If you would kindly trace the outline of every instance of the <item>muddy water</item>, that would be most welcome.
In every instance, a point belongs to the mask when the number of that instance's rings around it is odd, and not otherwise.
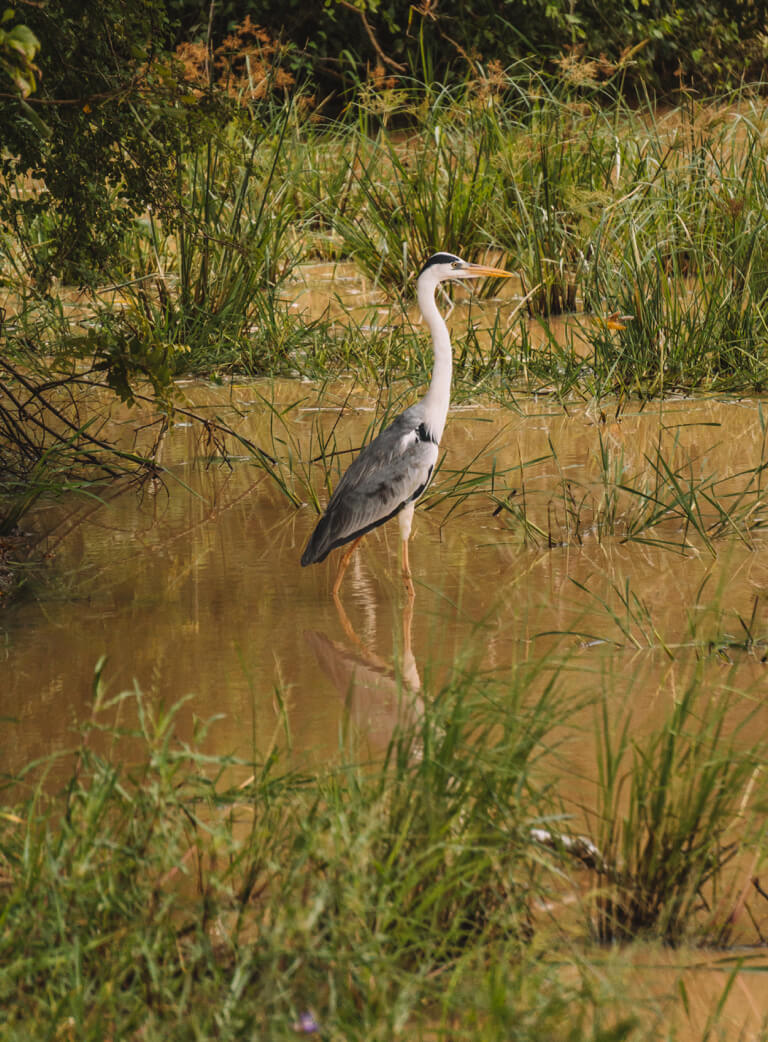
[[[399,569],[398,526],[381,527],[363,542],[346,575],[340,612],[329,594],[336,561],[301,569],[298,557],[317,519],[309,504],[296,508],[262,470],[246,459],[229,467],[199,462],[203,448],[192,428],[176,427],[163,448],[172,479],[162,487],[48,508],[37,520],[52,531],[47,544],[53,559],[49,581],[36,597],[15,608],[8,621],[0,714],[21,718],[10,757],[20,763],[68,743],[67,726],[86,712],[95,662],[107,654],[106,676],[114,692],[133,685],[170,699],[194,692],[197,716],[225,715],[215,728],[217,746],[246,755],[264,752],[278,728],[289,725],[292,744],[304,756],[327,756],[338,744],[351,675],[372,669],[379,694],[363,696],[372,731],[380,731],[398,670],[414,669],[434,687],[461,666],[497,671],[565,649],[573,688],[589,685],[594,671],[611,675],[610,687],[644,706],[645,720],[666,709],[671,676],[709,641],[743,634],[738,620],[753,617],[755,634],[768,634],[763,593],[768,586],[768,560],[761,535],[716,540],[711,552],[676,523],[650,530],[646,538],[683,546],[685,552],[640,542],[622,542],[624,530],[602,535],[594,519],[601,512],[601,444],[626,483],[639,482],[661,436],[667,460],[694,458],[702,474],[730,474],[759,464],[763,438],[755,403],[669,402],[625,414],[612,431],[588,408],[529,401],[513,413],[468,406],[453,413],[446,431],[444,463],[415,521],[410,554],[417,591],[410,621]],[[287,384],[267,387],[187,388],[188,395],[233,422],[236,402],[238,429],[257,444],[273,448],[258,389],[283,406],[301,400],[285,421],[297,451],[308,448],[318,423],[337,423],[337,448],[355,446],[371,419],[371,402],[354,394],[340,423],[335,408],[319,415],[310,389]],[[759,654],[725,650],[732,664],[713,656],[712,685],[737,682],[747,692],[763,685],[766,667]],[[470,459],[472,474],[496,475],[470,496],[456,491],[457,475]],[[501,504],[523,502],[533,536]],[[323,471],[317,464],[307,479],[322,491]],[[293,493],[306,500],[306,489],[296,480]]]
[[[90,714],[93,667],[105,655],[104,682],[113,694],[135,686],[167,704],[191,694],[178,719],[181,734],[192,739],[196,720],[219,716],[203,743],[206,750],[261,757],[277,743],[297,762],[322,762],[339,754],[375,755],[384,748],[402,709],[402,691],[410,715],[461,668],[513,678],[531,664],[564,662],[562,688],[578,696],[604,691],[618,713],[631,710],[638,730],[659,721],[701,657],[709,663],[705,682],[714,699],[726,688],[743,692],[745,713],[766,696],[768,547],[761,531],[703,538],[675,516],[627,540],[630,526],[637,523],[660,455],[682,483],[687,479],[714,482],[712,497],[733,507],[745,473],[761,465],[765,448],[760,405],[757,401],[685,400],[626,407],[619,417],[579,402],[563,408],[545,398],[518,400],[514,411],[474,404],[452,410],[444,438],[445,457],[430,492],[417,511],[410,551],[417,595],[411,605],[400,578],[397,525],[383,526],[365,540],[352,561],[337,605],[330,595],[336,560],[302,570],[298,558],[318,517],[309,503],[309,486],[325,501],[324,468],[316,461],[318,434],[334,428],[338,450],[355,449],[375,415],[375,403],[361,390],[342,383],[318,398],[309,384],[185,385],[187,400],[220,416],[273,456],[294,461],[281,470],[299,506],[250,458],[212,465],[194,429],[178,424],[162,446],[170,478],[163,486],[50,505],[36,519],[52,559],[46,583],[7,615],[0,648],[3,769],[10,770],[74,744],[73,728]],[[559,767],[571,776],[574,812],[591,800],[595,757],[587,711],[582,728],[561,750]],[[700,989],[706,1009],[726,985],[723,967],[685,970],[689,989]],[[740,977],[750,1010],[734,1009],[734,1023],[756,1025],[768,1008],[766,989]],[[296,292],[296,305],[316,312],[330,304],[327,289]],[[657,967],[640,971],[650,995],[665,989],[668,971]],[[364,309],[376,304],[364,284],[353,284],[345,299]],[[717,513],[701,498],[703,526],[711,531]],[[278,407],[285,419],[277,424],[264,400]],[[744,646],[745,623],[758,643]],[[128,433],[146,418],[128,416]],[[624,485],[613,507],[610,488]],[[754,726],[768,726],[768,709]]]
[[[18,720],[7,754],[13,768],[72,743],[71,727],[88,712],[94,664],[106,654],[105,680],[113,693],[136,685],[171,702],[190,692],[196,698],[180,719],[190,735],[193,717],[220,715],[210,745],[246,756],[264,753],[275,740],[291,746],[297,758],[324,759],[351,737],[368,753],[385,746],[395,718],[402,679],[411,690],[434,689],[461,668],[505,672],[512,666],[568,656],[563,683],[576,693],[600,688],[633,709],[640,727],[663,715],[694,660],[715,648],[708,680],[714,696],[724,684],[758,696],[765,683],[764,647],[742,649],[745,619],[755,637],[768,637],[766,537],[758,532],[703,540],[677,517],[640,529],[658,470],[669,467],[678,483],[706,481],[708,494],[730,508],[745,479],[720,480],[759,467],[765,451],[761,407],[756,401],[680,400],[625,408],[619,416],[580,402],[563,408],[545,397],[516,401],[514,410],[470,404],[452,409],[443,443],[446,458],[417,512],[411,554],[418,595],[409,614],[399,571],[398,526],[384,526],[365,539],[345,578],[341,607],[329,595],[336,560],[302,570],[298,559],[318,516],[309,504],[313,491],[327,499],[326,472],[316,459],[319,441],[332,429],[340,453],[355,449],[376,417],[374,401],[350,384],[327,389],[320,401],[307,383],[256,384],[182,387],[189,403],[220,417],[285,464],[280,471],[299,507],[247,456],[229,466],[206,464],[209,451],[192,428],[178,424],[161,448],[171,479],[162,487],[52,505],[36,518],[53,561],[45,586],[10,614],[4,639],[0,715]],[[294,304],[314,317],[328,309],[341,318],[345,305],[372,319],[382,299],[350,269],[319,266],[308,284],[295,284]],[[588,782],[590,758],[576,742],[567,766]],[[499,304],[474,301],[477,320],[492,323]],[[458,302],[450,321],[465,329],[467,304]],[[124,416],[128,441],[147,417]],[[716,515],[699,496],[706,528]],[[331,485],[348,457],[342,454],[330,475]]]

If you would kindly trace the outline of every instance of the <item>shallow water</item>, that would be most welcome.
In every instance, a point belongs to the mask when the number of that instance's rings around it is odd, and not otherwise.
[[[163,442],[163,462],[172,476],[161,486],[105,492],[103,500],[73,500],[41,508],[36,521],[52,559],[44,585],[5,615],[0,693],[3,767],[9,771],[75,744],[74,730],[91,713],[93,668],[106,655],[105,683],[112,694],[135,686],[169,704],[190,693],[178,719],[180,735],[192,739],[196,720],[219,717],[204,740],[205,750],[253,758],[280,744],[296,763],[327,761],[343,751],[364,757],[380,755],[403,712],[416,718],[425,699],[463,669],[504,677],[543,661],[562,666],[562,690],[577,697],[606,692],[617,715],[631,710],[636,730],[660,721],[695,663],[705,657],[712,698],[727,687],[744,691],[744,711],[762,703],[766,687],[768,557],[762,529],[702,538],[677,517],[647,528],[638,540],[625,538],[647,504],[642,495],[661,456],[683,485],[686,478],[718,480],[712,496],[727,504],[764,459],[765,434],[759,401],[700,399],[627,406],[618,417],[582,402],[561,406],[545,397],[519,398],[511,409],[471,404],[452,409],[443,442],[445,457],[428,496],[417,509],[410,554],[417,594],[410,604],[400,576],[398,525],[385,525],[366,538],[352,560],[338,605],[329,594],[337,558],[303,570],[298,559],[317,518],[308,488],[327,500],[324,466],[316,461],[319,434],[333,430],[338,451],[354,450],[376,417],[375,404],[363,391],[342,382],[318,400],[313,387],[296,382],[183,386],[188,401],[221,417],[269,454],[294,461],[281,472],[301,505],[296,507],[265,471],[246,455],[228,465],[208,462],[210,450],[191,427],[178,424]],[[594,737],[588,708],[560,752],[557,769],[567,777],[575,815],[592,800],[595,771]],[[722,992],[727,974],[709,967],[684,972],[705,1006]],[[750,1031],[768,1009],[765,987],[739,979],[748,998]],[[318,314],[329,302],[327,289],[297,292],[297,304]],[[347,297],[370,309],[372,296],[356,282]],[[701,497],[703,526],[710,532],[716,511]],[[611,515],[606,474],[622,490]],[[122,416],[128,438],[146,417]],[[642,976],[655,994],[657,969]],[[331,473],[331,485],[348,457],[342,454]],[[768,725],[768,711],[761,708],[755,726]],[[756,640],[745,644],[745,624]]]
[[[338,554],[306,570],[299,566],[300,553],[317,519],[311,497],[324,501],[349,457],[378,422],[375,401],[349,382],[325,389],[321,400],[312,385],[288,380],[215,386],[193,381],[181,386],[188,403],[226,422],[284,464],[279,470],[298,507],[247,454],[228,465],[212,463],[195,429],[179,423],[161,445],[161,460],[172,476],[164,485],[51,505],[36,518],[52,560],[46,585],[9,614],[4,649],[6,681],[0,690],[0,715],[19,719],[8,755],[14,767],[71,744],[70,726],[88,713],[94,665],[104,655],[110,692],[133,686],[171,701],[192,692],[198,718],[221,714],[211,745],[243,755],[263,754],[275,740],[292,746],[296,758],[328,758],[350,731],[376,748],[386,744],[402,683],[417,689],[425,676],[434,691],[460,667],[501,672],[555,653],[568,656],[565,684],[576,693],[600,682],[634,709],[639,727],[665,711],[676,679],[713,642],[711,690],[726,682],[748,692],[762,689],[765,647],[730,647],[744,638],[744,619],[756,637],[768,637],[764,591],[768,585],[764,535],[757,531],[702,539],[676,516],[626,537],[646,514],[655,469],[670,468],[679,484],[707,480],[707,493],[727,506],[766,453],[762,404],[752,400],[687,399],[626,406],[620,414],[576,401],[564,407],[544,396],[518,399],[509,410],[480,403],[453,407],[443,441],[441,467],[417,511],[410,553],[418,593],[410,615],[400,577],[398,527],[392,523],[367,536],[347,572],[340,610],[329,595]],[[325,312],[373,317],[382,298],[349,266],[316,265],[292,287],[295,306],[314,318]],[[503,302],[475,300],[470,304],[481,326],[518,305],[520,288],[507,285]],[[149,417],[130,411],[116,417],[129,445]],[[330,431],[339,455],[328,474],[316,457]],[[448,321],[466,329],[468,297],[462,292]],[[588,777],[589,756],[580,751],[573,770]],[[705,529],[716,516],[700,495]],[[192,708],[182,717],[191,733]]]
[[[757,604],[754,631],[766,634],[764,598],[768,572],[763,536],[713,542],[714,555],[689,536],[685,553],[656,546],[601,534],[594,522],[601,492],[600,445],[608,441],[628,484],[652,454],[661,431],[673,454],[695,459],[705,473],[733,473],[759,463],[762,439],[755,402],[679,401],[626,413],[613,433],[587,409],[528,400],[514,413],[477,406],[454,411],[444,438],[446,457],[429,496],[417,511],[410,551],[417,591],[410,626],[399,568],[398,526],[382,526],[363,541],[344,580],[341,613],[329,594],[338,556],[303,570],[298,557],[318,517],[309,504],[296,508],[252,460],[206,466],[196,432],[177,427],[164,445],[165,462],[176,479],[162,487],[49,507],[37,521],[50,528],[51,580],[38,595],[15,608],[8,620],[1,714],[21,718],[11,755],[19,764],[69,742],[66,725],[82,717],[90,700],[90,677],[101,654],[109,656],[105,674],[113,692],[136,684],[169,700],[194,692],[197,716],[225,715],[216,727],[216,745],[246,755],[265,752],[283,715],[275,707],[275,688],[285,700],[293,746],[304,756],[326,758],[338,745],[353,657],[370,665],[383,685],[384,663],[394,677],[402,667],[404,628],[419,675],[429,674],[431,687],[450,677],[457,664],[496,671],[547,655],[555,646],[569,649],[571,682],[576,690],[598,669],[625,676],[624,697],[645,701],[651,714],[673,663],[685,661],[687,648],[722,633],[722,619],[735,637]],[[188,397],[217,408],[229,420],[237,402],[238,429],[258,445],[270,445],[264,410],[250,385],[218,390],[200,385],[187,388]],[[299,449],[308,445],[319,416],[310,390],[289,383],[262,389],[283,405],[304,398],[289,419]],[[757,653],[734,652],[731,667],[713,656],[713,690],[735,668],[744,691],[763,684],[766,667]],[[370,403],[361,397],[337,427],[337,448],[357,445],[370,420]],[[469,459],[474,473],[497,476],[465,498],[452,493],[457,473]],[[527,515],[543,534],[525,539],[520,526],[498,503],[524,496]],[[570,498],[584,502],[578,531],[564,504],[563,475],[570,482]],[[685,533],[675,524],[647,536],[680,544]],[[324,473],[318,465],[309,476],[320,484]],[[624,608],[627,586],[635,608]]]

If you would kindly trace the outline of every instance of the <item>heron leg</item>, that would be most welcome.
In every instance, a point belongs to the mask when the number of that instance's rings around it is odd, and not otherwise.
[[[413,597],[415,593],[412,578],[409,561],[408,544],[414,512],[415,503],[409,502],[404,508],[398,516],[402,542],[402,569],[405,586],[409,597]]]
[[[405,538],[402,542],[402,570],[404,582],[409,598],[413,599],[415,595],[415,590],[412,578],[409,561],[408,540]]]
[[[408,598],[403,608],[402,622],[403,642],[404,659],[413,658],[412,645],[412,628],[414,612],[415,598],[415,592],[412,586]]]
[[[365,649],[361,640],[355,631],[348,617],[338,593],[334,592],[333,598],[342,628],[346,636],[351,642],[359,647],[365,652]]]
[[[345,572],[353,553],[363,536],[361,535],[351,542],[349,546],[342,555],[336,577],[332,589],[333,596],[337,597]]]

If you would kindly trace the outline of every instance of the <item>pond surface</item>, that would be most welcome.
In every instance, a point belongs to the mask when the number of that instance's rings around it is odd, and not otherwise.
[[[174,478],[161,486],[48,508],[37,521],[50,529],[51,579],[39,596],[17,606],[8,620],[1,713],[21,719],[11,756],[20,763],[69,743],[67,725],[81,718],[89,703],[94,665],[105,654],[110,690],[139,686],[168,700],[194,692],[197,716],[221,714],[216,741],[242,755],[266,752],[278,722],[289,723],[292,743],[301,756],[326,758],[336,748],[351,680],[373,670],[380,690],[373,701],[388,702],[386,672],[394,692],[407,640],[414,659],[405,665],[439,686],[457,667],[499,671],[565,648],[574,688],[598,669],[626,678],[613,687],[652,713],[673,668],[715,641],[744,638],[739,618],[766,636],[764,591],[768,585],[768,560],[760,533],[714,539],[711,550],[673,519],[628,542],[623,520],[601,533],[602,453],[608,450],[627,487],[648,467],[661,435],[667,456],[695,460],[698,473],[730,475],[759,465],[762,435],[755,402],[679,401],[627,412],[611,431],[587,406],[563,408],[545,401],[520,401],[515,412],[471,406],[453,411],[444,439],[445,458],[428,497],[417,511],[410,554],[416,588],[411,619],[400,572],[399,528],[393,523],[371,532],[353,556],[337,605],[329,594],[339,555],[303,570],[298,559],[318,516],[308,503],[296,508],[267,473],[250,459],[208,466],[196,431],[176,426],[163,447],[165,464]],[[297,451],[310,443],[317,421],[335,424],[338,451],[358,445],[371,420],[371,402],[338,389],[347,406],[341,423],[326,393],[320,415],[311,388],[289,384],[186,388],[189,399],[211,406],[257,445],[273,448],[261,393],[281,407],[300,402],[285,418]],[[737,682],[747,692],[766,680],[762,652],[726,649],[712,657],[712,684]],[[523,501],[527,528],[501,504]],[[317,464],[308,474],[324,502],[323,469]],[[382,723],[366,697],[373,731]],[[291,487],[299,498],[304,490],[298,478]],[[287,713],[276,709],[276,689]],[[459,472],[472,460],[470,477]]]
[[[90,715],[94,667],[104,655],[106,687],[114,694],[134,686],[167,704],[192,694],[179,716],[179,733],[192,740],[196,720],[220,716],[203,743],[210,752],[262,757],[277,743],[298,763],[321,763],[352,749],[362,758],[381,754],[401,713],[418,716],[422,700],[464,669],[503,676],[544,660],[561,667],[563,689],[577,695],[601,691],[642,730],[661,718],[691,669],[704,657],[713,699],[727,688],[744,692],[745,712],[764,699],[766,684],[768,557],[761,515],[768,516],[760,482],[766,444],[761,402],[693,399],[627,405],[618,417],[587,403],[558,404],[546,398],[519,398],[510,410],[473,403],[452,409],[443,441],[444,458],[429,494],[417,510],[410,552],[416,592],[411,603],[402,584],[397,523],[381,527],[364,539],[347,572],[338,604],[330,594],[338,556],[304,570],[298,560],[317,519],[311,492],[322,501],[377,416],[374,402],[360,389],[342,382],[319,397],[310,384],[282,383],[185,384],[182,392],[198,408],[220,417],[277,460],[277,480],[250,456],[215,464],[196,430],[179,423],[164,440],[162,461],[171,476],[164,484],[50,505],[37,516],[51,560],[45,585],[5,615],[0,714],[7,721],[1,749],[7,771],[75,744],[74,729]],[[589,802],[595,775],[594,739],[586,716],[583,729],[562,750],[558,769],[567,772],[575,809]],[[768,1008],[765,986],[739,981],[751,1010],[738,1023],[757,1022]],[[708,966],[696,977],[704,996],[720,996],[728,974]],[[327,471],[316,449],[331,430],[338,455]],[[122,416],[129,438],[147,417]],[[645,978],[652,989],[665,972],[649,969]],[[759,709],[758,726],[768,725],[768,710]]]

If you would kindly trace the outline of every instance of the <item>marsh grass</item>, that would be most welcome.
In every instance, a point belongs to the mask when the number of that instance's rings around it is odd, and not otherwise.
[[[565,721],[590,705],[562,695],[559,664],[550,655],[505,674],[461,674],[424,700],[424,715],[395,732],[382,762],[358,764],[341,751],[339,762],[317,771],[292,767],[278,748],[255,760],[200,752],[216,723],[197,724],[189,743],[177,736],[184,702],[168,708],[134,690],[111,698],[98,668],[92,714],[70,752],[0,779],[1,1023],[9,1040],[66,1033],[85,1040],[141,1034],[149,1039],[201,1036],[291,1038],[303,1013],[312,1016],[322,1034],[347,1038],[438,1037],[524,1040],[666,1038],[655,1017],[630,1005],[551,912],[584,868],[557,846],[539,839],[566,830],[557,793],[569,781],[552,774]],[[706,700],[695,675],[658,729],[642,737],[608,719],[608,699],[597,704],[599,787],[594,839],[601,856],[589,905],[598,939],[628,939],[636,932],[674,942],[690,936],[707,942],[727,940],[729,865],[739,850],[759,851],[760,828],[751,826],[762,799],[762,744],[749,740],[749,718],[734,732],[725,725],[734,704]],[[12,724],[5,722],[3,742],[12,740]]]
[[[322,329],[287,308],[278,293],[289,271],[304,259],[347,258],[398,302],[411,297],[411,277],[435,248],[492,258],[521,273],[524,299],[508,302],[487,354],[471,350],[483,391],[503,398],[511,388],[553,388],[557,394],[648,396],[699,388],[762,390],[766,385],[768,270],[764,114],[750,90],[661,113],[646,102],[631,108],[608,90],[587,89],[575,94],[572,84],[518,66],[502,74],[470,81],[449,89],[411,85],[390,125],[363,117],[356,103],[336,122],[308,119],[299,101],[240,118],[176,160],[176,181],[168,198],[137,221],[108,277],[116,289],[97,298],[84,342],[52,318],[53,295],[37,294],[25,273],[25,257],[35,251],[35,228],[10,230],[2,241],[7,277],[22,302],[13,326],[32,331],[31,317],[51,309],[51,321],[36,339],[83,359],[89,350],[114,375],[115,384],[156,375],[161,386],[184,372],[285,372],[293,358],[313,355],[314,377],[322,379],[342,359],[359,377],[373,382],[377,368],[365,361],[376,348]],[[584,315],[576,338],[563,341],[547,333],[547,317],[565,312]],[[385,336],[392,361],[408,365],[409,338]],[[517,309],[544,323],[545,347],[535,347]]]
[[[661,432],[652,452],[643,454],[643,466],[628,469],[622,445],[599,428],[595,459],[599,468],[597,481],[586,483],[561,474],[551,490],[525,490],[525,473],[520,475],[521,489],[493,491],[497,515],[526,540],[546,546],[581,545],[588,541],[646,544],[680,554],[701,549],[716,557],[718,544],[734,537],[754,549],[755,539],[768,525],[768,494],[765,483],[765,429],[762,419],[763,437],[757,463],[731,474],[709,473],[679,450],[678,435],[666,438]],[[550,442],[551,459],[559,469],[558,454]]]
[[[722,608],[723,588],[709,589],[707,579],[701,584],[691,605],[686,608],[684,616],[665,628],[660,621],[658,602],[638,592],[636,580],[629,576],[610,572],[606,581],[581,581],[571,576],[570,581],[578,593],[578,610],[589,617],[589,632],[584,632],[581,622],[579,630],[555,631],[557,636],[567,639],[578,637],[582,645],[610,645],[632,651],[662,651],[669,661],[684,659],[691,651],[697,659],[732,663],[744,662],[747,657],[760,664],[768,662],[768,635],[759,596],[754,596],[749,612]]]
[[[531,98],[525,112],[501,112],[495,161],[497,182],[491,219],[521,275],[528,313],[533,316],[547,316],[576,311],[589,304],[589,286],[594,265],[603,261],[595,248],[605,209],[613,201],[612,186],[619,169],[619,145],[607,113],[589,101],[578,103],[543,85],[539,97]]]
[[[724,684],[721,698],[713,699],[702,682],[705,666],[698,662],[678,693],[670,692],[670,703],[662,724],[647,734],[637,734],[631,709],[617,730],[606,700],[597,715],[598,802],[594,840],[600,854],[596,866],[592,927],[600,941],[614,941],[653,935],[673,944],[692,939],[710,943],[723,943],[744,911],[745,888],[759,859],[764,830],[761,819],[765,796],[763,742],[754,736],[754,719],[759,707]]]
[[[687,104],[662,116],[650,107],[637,110],[589,94],[577,101],[555,84],[523,79],[509,82],[509,99],[491,98],[480,104],[472,86],[430,97],[419,131],[336,132],[349,156],[346,177],[340,177],[336,155],[328,175],[339,191],[332,196],[320,181],[315,190],[321,235],[310,248],[352,258],[374,283],[402,300],[411,293],[409,279],[432,249],[445,248],[477,256],[491,250],[495,259],[520,272],[524,298],[502,305],[503,316],[481,363],[483,391],[501,396],[512,386],[533,391],[551,386],[561,398],[572,393],[650,397],[678,390],[764,388],[768,270],[764,214],[767,191],[761,116],[748,92],[705,107]],[[564,336],[551,334],[546,318],[566,312],[583,315]],[[533,347],[529,327],[516,312],[542,320],[544,347]],[[314,145],[309,179],[317,183],[323,147]]]
[[[651,109],[637,111],[590,96],[578,100],[544,81],[517,85],[516,104],[477,106],[473,93],[445,95],[430,109],[423,129],[402,139],[384,130],[351,159],[354,206],[347,195],[335,226],[342,252],[352,257],[371,278],[403,296],[408,276],[431,249],[446,248],[474,255],[490,248],[521,275],[526,310],[534,317],[582,311],[595,318],[580,331],[591,352],[565,364],[562,350],[536,363],[562,394],[575,385],[601,397],[609,393],[657,395],[673,389],[765,387],[766,299],[765,201],[767,190],[760,117],[748,93],[727,100],[732,108],[685,105],[662,118]],[[509,361],[519,371],[527,353],[522,333]]]
[[[0,510],[0,527],[9,532],[40,497],[86,488],[95,477],[119,477],[131,472],[158,473],[153,450],[144,457],[124,451],[101,436],[109,418],[104,396],[94,411],[92,402],[105,385],[131,406],[151,392],[165,422],[176,406],[174,378],[182,372],[225,369],[236,354],[238,368],[261,372],[266,341],[269,368],[286,367],[297,335],[276,318],[276,287],[291,268],[293,255],[286,236],[291,211],[280,205],[275,173],[292,109],[287,105],[267,126],[254,126],[252,138],[230,126],[194,153],[177,155],[174,206],[166,197],[138,223],[125,242],[126,257],[113,260],[116,283],[93,294],[44,292],[28,281],[26,269],[33,260],[26,245],[3,238],[2,247],[18,294],[13,312],[5,326],[0,381],[0,471],[5,495]],[[302,342],[313,333],[311,324],[300,331]],[[89,390],[93,392],[88,417],[83,416]],[[251,327],[258,327],[260,336],[246,340]]]
[[[445,248],[474,260],[485,250],[499,246],[488,229],[487,218],[494,181],[490,171],[491,141],[489,121],[468,110],[459,118],[453,92],[446,89],[433,96],[426,95],[419,130],[398,134],[382,129],[371,139],[363,132],[349,164],[350,191],[341,207],[332,200],[321,211],[339,239],[344,255],[351,255],[374,283],[383,282],[389,289],[407,295],[409,278],[430,254]]]
[[[341,764],[315,774],[285,768],[277,751],[257,763],[195,752],[207,731],[199,726],[191,746],[174,734],[180,704],[167,711],[135,691],[110,699],[97,673],[93,717],[72,752],[63,788],[52,792],[45,762],[3,781],[4,807],[0,820],[0,887],[3,897],[1,1022],[8,1039],[65,1032],[86,1040],[140,1033],[148,1039],[198,1035],[290,1037],[302,1012],[311,1010],[323,1033],[361,1039],[450,1030],[453,1037],[505,1038],[514,1019],[520,1039],[577,1037],[628,1038],[631,1023],[614,1016],[615,1034],[607,1036],[589,1025],[601,1005],[585,979],[565,978],[530,948],[533,902],[546,891],[548,858],[529,836],[532,823],[545,823],[550,797],[534,777],[554,720],[563,713],[555,671],[541,665],[525,668],[515,681],[501,685],[489,677],[463,677],[431,697],[421,722],[395,735],[382,765]]]
[[[43,357],[47,351],[61,371],[70,372],[75,364],[82,373],[89,364],[125,402],[134,403],[136,391],[149,384],[166,407],[173,396],[173,378],[183,373],[220,371],[234,366],[252,372],[282,369],[298,335],[277,312],[277,291],[299,255],[291,229],[295,214],[276,173],[293,108],[287,106],[263,124],[256,123],[246,131],[237,124],[225,127],[196,149],[177,153],[167,192],[136,221],[124,237],[122,255],[114,257],[100,288],[78,295],[77,306],[58,306],[50,295],[35,294],[19,279],[20,292],[29,303],[13,318],[11,348],[15,341]],[[299,333],[303,341],[312,334],[311,323]]]
[[[128,249],[132,271],[122,287],[123,306],[119,313],[119,320],[138,342],[154,342],[177,354],[189,354],[192,367],[202,354],[208,365],[216,364],[218,353],[231,354],[232,346],[246,341],[250,328],[263,320],[278,283],[290,272],[295,254],[287,232],[294,214],[275,177],[291,111],[287,106],[271,126],[253,127],[252,136],[232,129],[218,140],[212,139],[198,152],[177,156],[176,198],[173,207],[167,205],[157,213],[150,211],[138,225]]]
[[[700,387],[729,390],[745,381],[759,391],[766,385],[764,346],[766,342],[765,300],[745,301],[722,271],[710,271],[694,278],[681,272],[678,257],[667,262],[656,245],[643,257],[631,254],[613,282],[613,289],[603,297],[609,310],[628,316],[616,331],[599,324],[586,333],[594,351],[590,360],[597,396],[609,393],[649,397]]]

